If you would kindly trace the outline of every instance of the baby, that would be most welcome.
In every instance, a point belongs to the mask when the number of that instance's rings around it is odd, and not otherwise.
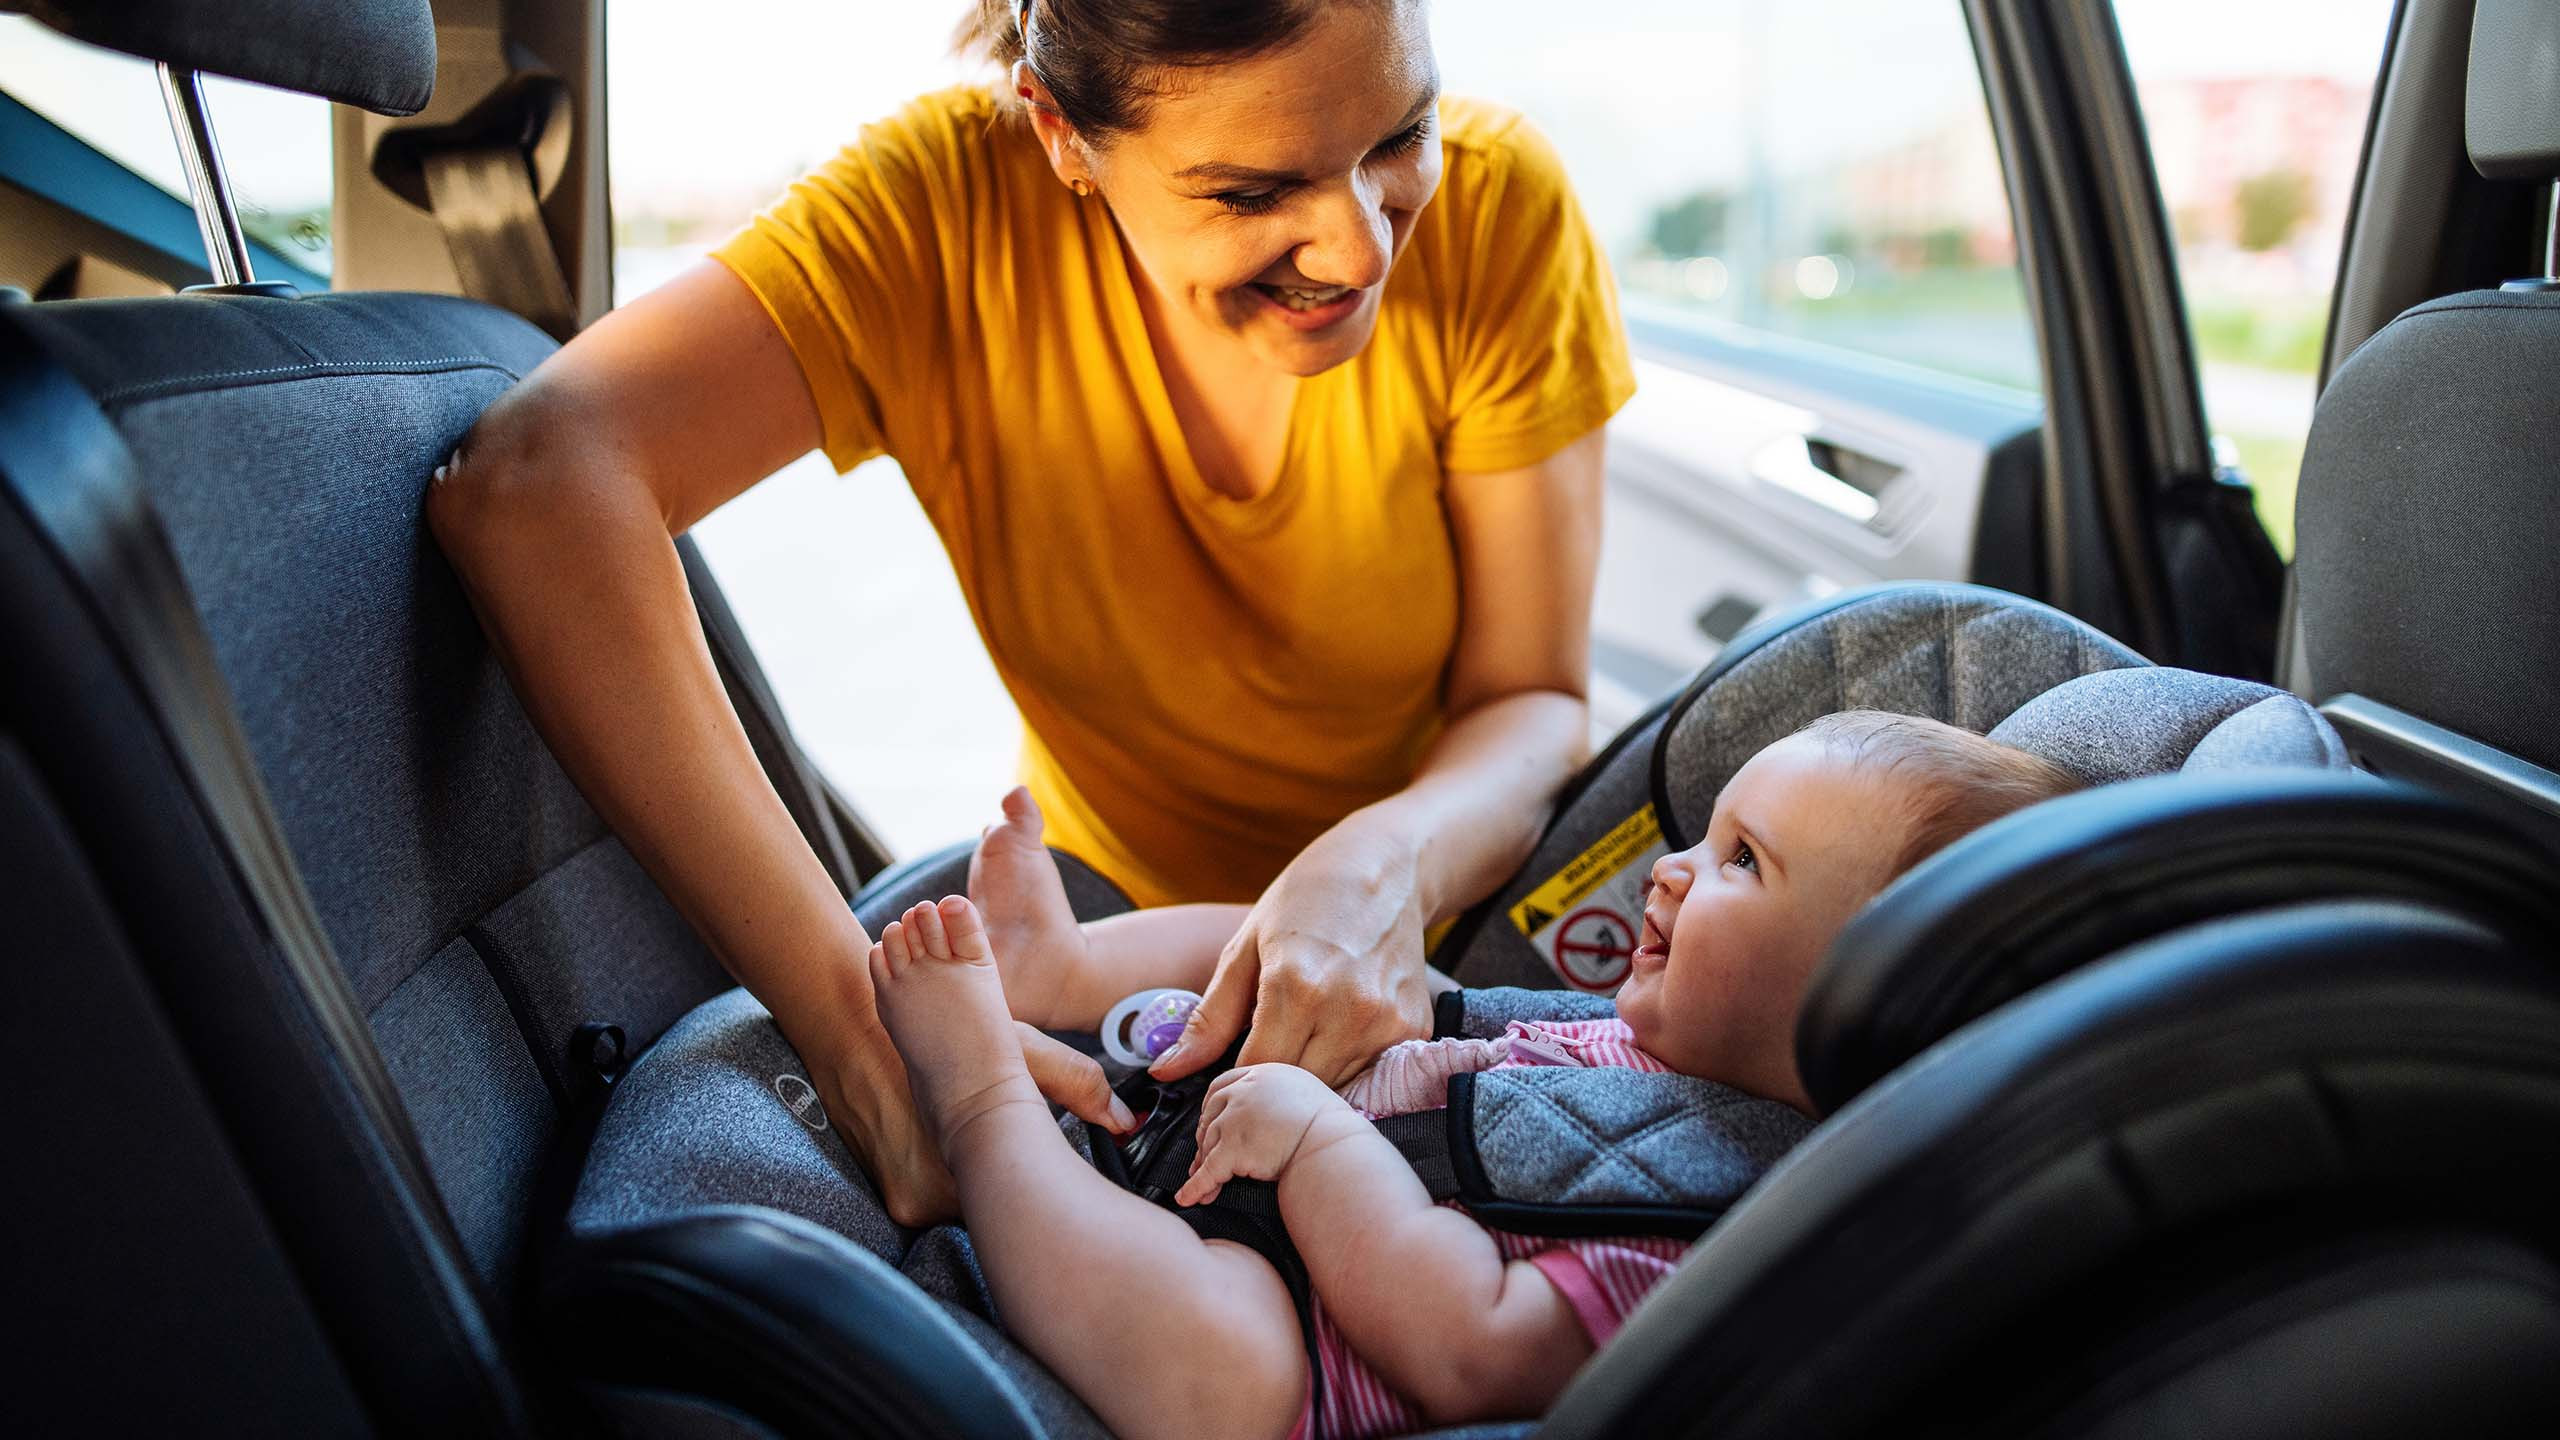
[[[1150,986],[1203,987],[1243,907],[1181,906],[1078,927],[1040,837],[1038,811],[1019,790],[984,839],[971,881],[988,914],[959,896],[915,907],[887,927],[868,957],[880,1009],[959,1189],[964,1217],[1006,1326],[1122,1436],[1374,1434],[1541,1413],[1638,1299],[1676,1265],[1681,1247],[1665,1241],[1560,1241],[1501,1235],[1432,1200],[1403,1157],[1352,1103],[1294,1065],[1244,1066],[1218,1078],[1201,1111],[1198,1159],[1178,1201],[1200,1205],[1238,1176],[1275,1181],[1283,1220],[1309,1274],[1325,1406],[1314,1410],[1307,1337],[1279,1273],[1243,1244],[1199,1237],[1180,1217],[1115,1186],[1068,1147],[1022,1064],[1010,1021],[1093,1030],[1119,997]],[[1720,793],[1702,841],[1655,864],[1618,1020],[1513,1029],[1544,1060],[1676,1070],[1809,1110],[1792,1054],[1796,1015],[1810,973],[1849,917],[1901,872],[1970,829],[2081,783],[2049,762],[1932,720],[1851,711],[1822,719],[1755,755]],[[1479,1041],[1409,1043],[1349,1089],[1372,1111],[1437,1103],[1447,1072],[1502,1058]]]

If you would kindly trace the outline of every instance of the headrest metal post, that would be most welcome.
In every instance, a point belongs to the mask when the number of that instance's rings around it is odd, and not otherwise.
[[[161,63],[156,67],[179,154],[187,179],[214,283],[218,286],[243,286],[255,283],[248,250],[209,117],[198,72]]]
[[[2560,285],[2560,182],[2555,182],[2552,187],[2549,222],[2547,227],[2545,281]]]

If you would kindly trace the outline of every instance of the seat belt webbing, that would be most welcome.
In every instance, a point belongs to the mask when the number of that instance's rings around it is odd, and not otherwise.
[[[522,316],[565,343],[576,330],[576,310],[561,263],[545,226],[524,151],[512,143],[427,150],[420,158],[432,215],[443,231],[465,295]]]

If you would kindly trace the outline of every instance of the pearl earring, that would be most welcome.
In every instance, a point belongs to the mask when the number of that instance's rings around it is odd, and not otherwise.
[[[1091,192],[1091,185],[1083,179],[1076,179],[1069,182],[1070,188],[1077,197],[1082,198],[1089,196]]]

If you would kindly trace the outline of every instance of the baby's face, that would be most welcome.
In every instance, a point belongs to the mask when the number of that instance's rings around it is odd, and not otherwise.
[[[1719,795],[1706,835],[1696,847],[1656,862],[1646,898],[1643,934],[1616,1004],[1640,1046],[1681,1071],[1809,1109],[1794,1062],[1794,1029],[1807,979],[1847,920],[1883,887],[1906,835],[1901,781],[1855,765],[1819,740],[1791,736],[1753,756]]]

